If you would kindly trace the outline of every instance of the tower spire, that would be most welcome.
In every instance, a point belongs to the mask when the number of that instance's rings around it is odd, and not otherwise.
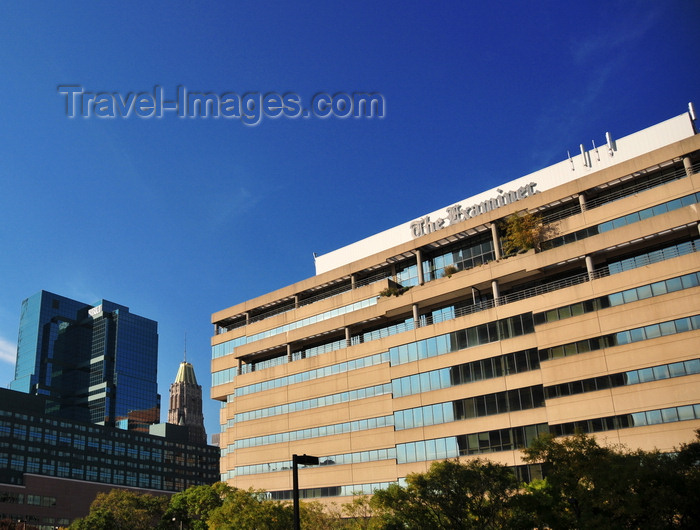
[[[187,362],[186,353],[187,355],[187,333],[185,330],[184,337],[184,362]]]

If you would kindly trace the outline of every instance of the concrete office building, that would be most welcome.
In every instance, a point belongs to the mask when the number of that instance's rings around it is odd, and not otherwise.
[[[40,291],[22,302],[15,374],[10,389],[50,397],[52,404],[48,413],[81,421],[147,432],[149,425],[160,422],[160,397],[157,390],[157,369],[158,343],[157,322],[131,313],[127,307],[104,300],[92,305],[83,303],[46,291]]]
[[[667,450],[692,439],[700,423],[700,173],[700,140],[691,111],[620,139],[607,134],[590,150],[582,145],[574,157],[315,259],[316,276],[212,314],[212,396],[221,402],[221,476],[233,486],[264,488],[275,498],[290,498],[292,453],[320,456],[320,465],[300,470],[302,497],[329,498],[337,503],[356,490],[370,493],[413,472],[422,472],[438,459],[484,457],[515,467],[525,477],[538,470],[524,467],[520,450],[541,432],[565,435],[581,429],[607,442],[638,448]],[[539,214],[551,231],[541,249],[503,256],[503,220],[523,211]]]

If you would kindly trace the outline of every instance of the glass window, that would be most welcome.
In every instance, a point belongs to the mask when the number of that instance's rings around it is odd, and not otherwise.
[[[660,332],[662,336],[674,334],[676,333],[675,323],[672,321],[668,322],[664,322],[659,324]]]
[[[685,367],[683,362],[679,362],[677,363],[673,363],[668,365],[668,369],[671,377],[679,377],[685,375]]]
[[[424,425],[428,426],[431,425],[435,424],[434,420],[433,411],[433,407],[429,406],[424,408],[423,413],[423,419]]]
[[[650,425],[662,423],[663,421],[661,410],[654,410],[652,411],[648,411],[646,412],[647,420],[648,424]]]
[[[431,375],[429,372],[425,372],[418,375],[417,387],[416,392],[425,392],[431,390]]]
[[[700,283],[697,272],[692,274],[686,275],[681,278],[682,280],[683,288],[689,288],[698,286]]]
[[[438,371],[437,371],[439,378],[439,386],[433,386],[434,381],[431,372],[431,389],[444,388],[449,388],[450,384],[449,375],[449,369],[443,369]]]
[[[644,328],[637,328],[629,331],[629,334],[631,338],[631,342],[635,342],[644,340],[645,337],[644,332]]]
[[[449,457],[447,446],[447,440],[443,438],[435,440],[435,453],[437,459],[444,459]]]
[[[622,293],[623,297],[624,303],[630,303],[638,300],[637,292],[636,289],[629,289],[631,290],[627,290]]]
[[[638,370],[639,379],[642,383],[646,382],[655,381],[654,376],[653,369],[651,368],[644,368],[646,369],[642,369]]]
[[[416,461],[423,462],[421,461],[426,461],[426,453],[425,442],[417,442],[416,445]]]
[[[563,346],[558,346],[556,347],[550,348],[549,353],[550,351],[549,358],[551,359],[555,359],[559,358],[564,357],[564,351]]]
[[[664,409],[661,412],[664,424],[665,423],[675,422],[679,420],[678,413],[675,407]]]
[[[654,378],[657,380],[665,379],[670,377],[669,373],[668,366],[664,365],[662,366],[658,366],[653,368]]]
[[[630,415],[631,417],[631,423],[634,427],[647,425],[647,423],[646,416],[644,412],[639,412],[641,413],[634,413]]]
[[[652,208],[648,208],[639,212],[639,216],[641,220],[643,220],[649,218],[653,216],[653,210]]]
[[[682,278],[678,277],[677,278],[673,278],[668,280],[666,280],[666,284],[668,292],[672,292],[680,290],[683,288],[681,279]]]
[[[667,293],[666,283],[662,281],[663,282],[657,282],[651,285],[652,291],[654,296],[659,296]]]
[[[625,384],[628,385],[635,385],[640,382],[639,381],[639,374],[636,370],[632,370],[632,371],[625,373]]]
[[[660,327],[658,324],[652,324],[654,325],[645,326],[644,331],[647,338],[648,339],[656,338],[661,336],[661,332]]]
[[[646,285],[640,287],[636,289],[638,297],[640,300],[648,298],[653,296],[653,293],[650,285]]]
[[[685,361],[684,363],[686,372],[690,374],[700,373],[700,359],[692,359],[694,360]]]
[[[667,211],[671,211],[682,207],[682,203],[680,198],[677,198],[665,204]]]
[[[673,322],[677,333],[680,333],[688,331],[691,329],[691,320],[688,318],[681,318],[683,319],[678,319]]]
[[[678,417],[680,421],[691,420],[695,418],[693,410],[693,405],[689,406],[682,406],[677,408]]]

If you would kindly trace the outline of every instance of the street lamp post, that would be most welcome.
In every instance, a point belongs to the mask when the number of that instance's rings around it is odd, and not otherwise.
[[[298,465],[319,465],[319,458],[314,456],[306,455],[299,455],[293,454],[293,494],[294,516],[294,530],[300,530],[299,496],[298,471]]]

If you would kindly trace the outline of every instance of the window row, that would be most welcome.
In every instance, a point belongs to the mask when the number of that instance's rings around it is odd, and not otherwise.
[[[534,325],[531,312],[487,323],[442,335],[390,348],[389,353],[391,366],[394,366],[452,352],[459,350],[527,334],[534,332]]]
[[[577,433],[590,433],[659,424],[700,419],[700,404],[673,407],[607,417],[566,423],[550,426],[550,431],[557,436],[570,435]]]
[[[390,448],[380,449],[330,456],[320,457],[320,462],[319,466],[338,465],[343,465],[379,461],[392,459],[396,459],[396,450],[394,446]],[[292,460],[277,462],[271,462],[260,464],[241,466],[236,467],[231,474],[230,478],[246,475],[285,471],[292,469]],[[304,467],[318,467],[316,466],[301,466]]]
[[[385,384],[334,394],[276,406],[244,412],[235,415],[234,422],[237,423],[272,416],[285,414],[343,403],[391,393],[391,384],[387,383]]]
[[[366,357],[331,365],[321,368],[265,381],[237,388],[235,392],[237,396],[241,396],[299,383],[367,367],[388,362],[389,356],[388,352],[384,352]]]
[[[694,240],[676,244],[665,248],[644,253],[617,261],[608,263],[607,268],[610,275],[627,271],[646,266],[650,264],[665,261],[669,259],[700,251],[700,239],[694,239]]]
[[[608,347],[612,347],[684,332],[700,329],[700,315],[693,316],[641,327],[606,335],[557,346],[541,350],[539,358],[549,360],[593,351]]]
[[[212,387],[214,386],[226,384],[234,381],[238,371],[238,367],[230,368],[218,371],[212,372]]]
[[[500,392],[442,403],[398,411],[394,413],[395,430],[399,430],[440,424],[469,419],[530,409],[544,406],[544,393],[541,385],[534,386]]]
[[[609,295],[564,306],[543,312],[534,314],[535,325],[561,320],[606,308],[616,306],[699,286],[700,282],[700,273],[692,273],[615,293]]]
[[[358,484],[305,489],[298,490],[300,499],[310,499],[315,498],[345,496],[351,497],[358,494],[367,495],[372,495],[375,491],[386,489],[395,482],[382,482],[378,483]],[[292,500],[293,490],[286,490],[284,491],[276,491],[268,492],[268,498],[279,501]]]
[[[373,297],[368,299],[363,300],[341,307],[337,308],[315,315],[268,330],[251,335],[246,337],[246,345],[253,342],[307,326],[329,319],[369,307],[377,303],[377,298]]]
[[[212,359],[233,353],[236,347],[270,337],[332,318],[375,305],[377,302],[376,296],[368,299],[363,300],[315,315],[268,330],[251,335],[237,338],[212,347]]]
[[[432,256],[427,260],[423,261],[424,281],[429,281],[440,278],[444,275],[444,268],[449,265],[453,265],[459,270],[466,270],[486,263],[495,259],[495,254],[493,246],[493,241],[489,232],[487,235],[473,237],[447,249],[441,249],[441,254]]]
[[[535,348],[516,352],[428,372],[421,373],[392,380],[392,393],[395,398],[442,389],[492,378],[539,369],[539,352]]]
[[[636,384],[678,377],[700,373],[700,359],[691,360],[662,365],[592,378],[545,387],[545,398],[550,399],[583,393]]]
[[[235,445],[235,450],[251,447],[308,439],[373,429],[394,426],[393,415],[378,417],[318,427],[267,435],[244,439],[236,440]]]
[[[460,456],[489,453],[493,452],[520,449],[528,446],[540,435],[549,432],[547,424],[530,425],[442,438],[397,444],[397,460],[398,464],[455,458]]]
[[[634,212],[618,218],[571,233],[560,236],[548,241],[543,244],[543,248],[547,249],[561,246],[631,224],[700,202],[700,193],[695,193],[647,208],[638,212]]]

